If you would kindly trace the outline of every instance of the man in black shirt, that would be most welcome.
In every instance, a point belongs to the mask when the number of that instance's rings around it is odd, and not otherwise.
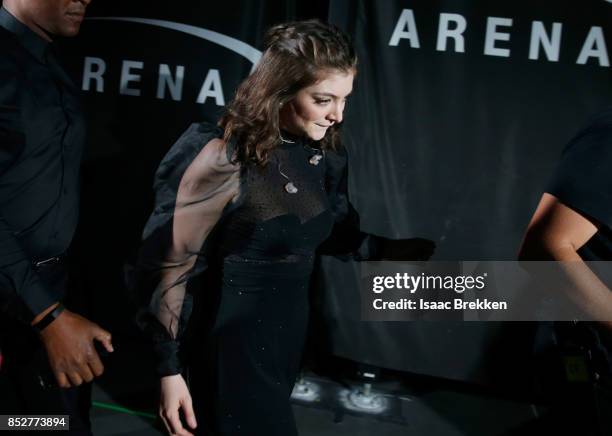
[[[4,0],[0,12],[0,304],[2,308],[0,329],[4,362],[0,375],[0,404],[11,409],[1,413],[71,413],[71,429],[82,427],[83,434],[89,434],[87,416],[79,417],[79,389],[73,388],[103,373],[103,366],[94,347],[94,340],[100,341],[108,351],[112,351],[110,334],[92,322],[64,308],[62,302],[66,296],[64,255],[69,246],[77,225],[79,194],[79,169],[85,134],[84,122],[78,103],[77,90],[59,64],[52,41],[57,36],[75,36],[78,32],[89,0]]]
[[[565,148],[558,166],[550,183],[542,197],[527,230],[521,253],[522,260],[555,260],[573,266],[568,270],[575,294],[574,299],[588,315],[608,327],[612,327],[612,292],[583,261],[612,261],[612,108],[598,114]]]
[[[586,128],[579,132],[565,148],[556,170],[540,201],[527,230],[520,256],[521,260],[538,260],[557,261],[565,282],[570,285],[571,298],[581,310],[598,323],[571,323],[567,322],[545,323],[541,326],[541,337],[550,336],[550,340],[562,348],[572,347],[574,354],[577,347],[587,350],[584,354],[589,368],[600,377],[593,375],[593,381],[602,376],[609,378],[611,374],[612,330],[612,294],[607,283],[612,255],[612,108],[595,116]],[[601,434],[590,429],[602,424],[597,422],[610,419],[603,414],[597,414],[598,405],[592,403],[599,396],[590,391],[582,391],[579,384],[573,383],[563,396],[554,396],[559,401],[557,417],[563,430],[583,434]],[[547,373],[551,373],[555,368],[547,368]]]

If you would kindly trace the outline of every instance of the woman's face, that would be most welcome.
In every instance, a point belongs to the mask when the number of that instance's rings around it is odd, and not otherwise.
[[[354,72],[331,71],[327,73],[316,83],[300,90],[296,95],[294,99],[282,107],[279,114],[281,128],[295,135],[304,136],[316,141],[321,140],[325,135],[329,127],[342,121],[343,113],[347,97],[352,91]]]

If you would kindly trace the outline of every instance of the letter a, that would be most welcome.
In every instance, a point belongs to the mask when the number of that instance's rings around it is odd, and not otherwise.
[[[217,69],[210,69],[206,77],[199,94],[197,98],[197,103],[203,104],[207,99],[209,97],[214,97],[217,106],[224,106],[225,104],[224,96],[223,94],[219,72]]]
[[[411,48],[420,48],[420,45],[417,30],[413,12],[411,9],[404,9],[399,18],[389,42],[389,46],[398,46],[400,39],[409,39]]]
[[[590,56],[598,58],[600,67],[609,67],[610,65],[605,41],[602,28],[598,26],[593,26],[590,31],[587,37],[576,62],[578,64],[585,64]]]

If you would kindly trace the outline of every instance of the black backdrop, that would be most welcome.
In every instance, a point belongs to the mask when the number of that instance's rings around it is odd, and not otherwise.
[[[608,105],[612,92],[606,47],[596,39],[599,26],[608,46],[612,5],[604,0],[531,2],[355,0],[305,1],[230,1],[218,2],[183,1],[178,3],[143,1],[91,3],[89,17],[146,18],[194,26],[223,34],[259,49],[265,27],[289,19],[317,17],[335,22],[353,35],[360,57],[359,75],[346,114],[346,137],[350,152],[352,200],[361,215],[363,230],[392,238],[425,238],[436,242],[434,259],[513,260],[523,231],[564,144],[589,115]],[[93,80],[83,94],[90,130],[83,172],[82,220],[75,243],[82,285],[93,289],[101,322],[119,330],[130,311],[115,303],[123,300],[123,266],[134,254],[145,218],[151,209],[151,177],[161,157],[179,135],[193,120],[215,120],[223,108],[210,96],[203,104],[195,101],[211,70],[216,70],[225,101],[231,98],[234,88],[249,72],[253,62],[215,42],[150,24],[94,19],[85,22],[80,36],[64,43],[66,61],[82,89],[85,58],[100,58],[106,67],[101,93]],[[323,259],[323,311],[333,352],[343,357],[387,367],[462,380],[492,381],[507,377],[509,366],[527,368],[533,326],[517,324],[366,323],[359,321],[358,292],[350,284],[356,275],[356,265]],[[529,59],[533,21],[541,21],[547,35],[552,35],[553,23],[561,23],[558,61],[549,60],[540,45],[538,59]],[[184,66],[182,96],[174,101],[165,87],[165,98],[156,98],[161,63],[166,65],[176,81],[177,66]],[[462,53],[455,40],[448,39],[444,50],[438,43],[441,17],[466,21]],[[122,70],[128,61],[143,63],[141,68],[132,67],[131,96],[120,91]],[[587,42],[593,53],[584,64],[576,63]],[[498,21],[496,41],[486,23]]]
[[[612,26],[612,4],[603,0],[579,2],[439,1],[403,1],[331,0],[329,19],[352,33],[361,59],[356,91],[347,109],[346,121],[351,159],[350,191],[364,230],[390,237],[427,238],[436,244],[435,260],[512,260],[516,256],[523,233],[565,143],[590,116],[610,104],[612,92],[608,50]],[[538,330],[539,341],[547,342],[546,328],[530,323],[367,323],[359,321],[359,303],[356,291],[358,267],[324,258],[325,286],[323,309],[334,353],[354,360],[448,378],[491,383],[508,388],[526,388],[534,376],[534,336]],[[530,55],[534,22],[541,22],[548,40],[553,40],[553,24],[559,29],[558,43]],[[452,20],[448,28],[455,29],[458,21],[466,25],[458,44],[456,40],[440,38],[446,32],[439,30],[445,16]],[[497,41],[488,23],[499,22]]]
[[[576,63],[592,26],[600,26],[605,36],[612,36],[612,4],[603,0],[578,2],[565,1],[521,2],[499,1],[403,1],[331,0],[330,20],[340,23],[354,35],[361,58],[357,92],[351,103],[346,121],[351,136],[353,200],[362,214],[362,225],[369,231],[390,236],[425,237],[436,241],[436,259],[509,260],[515,257],[522,234],[562,148],[588,116],[610,104],[612,90],[609,64],[601,67],[599,57],[589,57],[584,65]],[[554,22],[561,24],[558,61],[549,61],[541,48],[537,60],[528,59],[533,21],[540,21],[550,36]],[[437,49],[440,14],[459,14],[465,19],[464,52],[457,52],[454,41],[449,39],[444,52]],[[508,50],[508,57],[485,55],[487,21],[491,18],[512,19],[512,26],[499,26],[497,31],[508,35],[509,41],[497,41],[494,47]],[[392,35],[404,9],[411,11],[415,26],[399,26],[405,31],[418,35],[419,48],[413,48],[407,35],[391,46]]]

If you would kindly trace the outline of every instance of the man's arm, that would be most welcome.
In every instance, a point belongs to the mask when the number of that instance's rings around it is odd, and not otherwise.
[[[3,299],[10,298],[10,293],[16,293],[29,309],[33,317],[27,321],[37,321],[58,302],[47,289],[33,268],[31,261],[23,249],[20,242],[15,236],[12,229],[0,215],[0,287]]]
[[[552,194],[544,193],[528,227],[519,255],[519,260],[552,260],[560,262],[560,266],[572,285],[572,291],[569,296],[587,313],[595,319],[603,321],[608,325],[612,325],[612,293],[608,288],[587,265],[578,254],[578,250],[596,233],[599,224],[564,204]]]
[[[39,278],[32,265],[32,260],[15,234],[15,229],[7,222],[0,206],[0,298],[4,299],[9,297],[11,293],[16,293],[24,302],[31,312],[32,317],[37,318],[47,312],[57,301],[46,288]],[[0,52],[4,53],[0,61],[0,179],[9,174],[11,168],[24,150],[26,143],[26,137],[19,107],[19,95],[22,87],[17,58],[11,47],[11,42],[7,34],[1,34],[0,39]],[[6,199],[0,198],[0,205]]]
[[[76,386],[89,381],[103,373],[104,368],[94,347],[94,340],[100,341],[109,353],[113,351],[110,333],[77,314],[65,310],[41,331],[41,338],[46,350],[51,368],[60,387]],[[0,214],[0,299],[12,298],[15,293],[26,305],[30,309],[31,317],[28,321],[35,325],[56,307],[58,303],[38,276],[29,257],[12,229]],[[0,130],[0,149],[7,145]]]
[[[69,311],[65,310],[41,331],[41,338],[48,355],[49,361],[58,383],[62,388],[80,384],[102,373],[103,366],[94,347],[94,340],[100,341],[108,351],[112,353],[111,335],[95,324]],[[37,323],[57,305],[57,301],[36,272],[30,257],[17,236],[15,230],[5,218],[4,212],[0,206],[0,299],[12,298],[16,296],[24,302],[31,312],[28,322]],[[7,40],[0,38],[0,117],[0,182],[10,174],[11,169],[25,148],[28,128],[21,119],[19,105],[19,94],[21,87],[19,70],[9,54],[5,53]],[[7,199],[0,197],[0,205],[5,204]]]

